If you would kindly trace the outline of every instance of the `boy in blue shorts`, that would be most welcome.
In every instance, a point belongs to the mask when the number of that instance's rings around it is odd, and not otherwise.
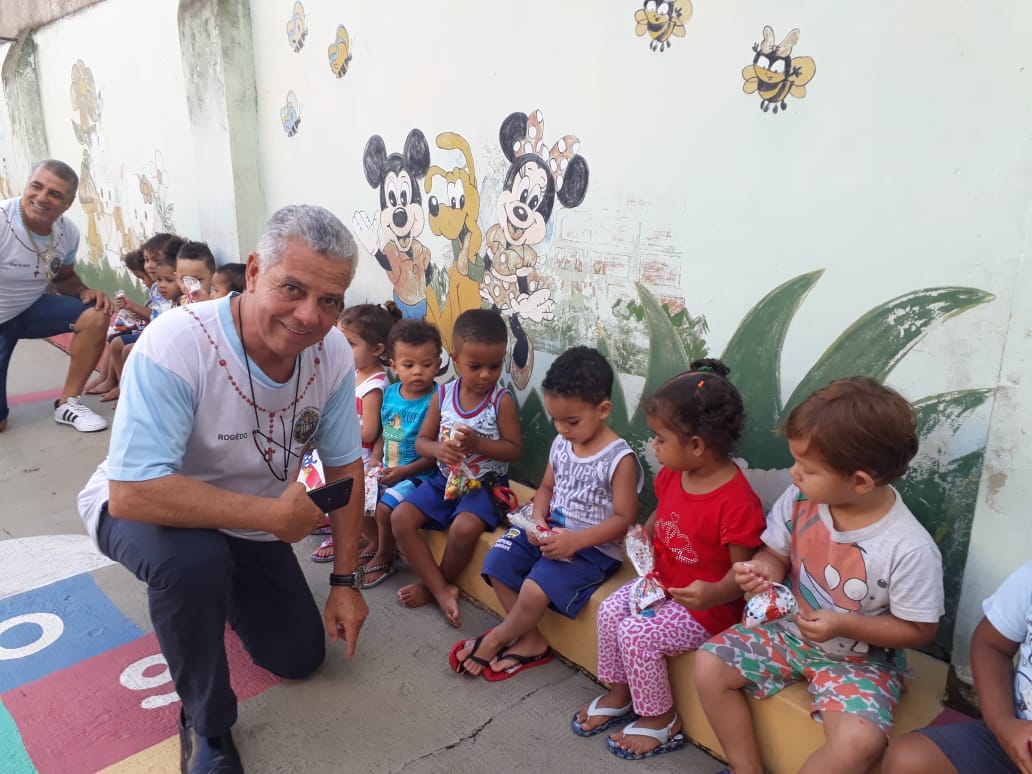
[[[507,614],[502,623],[473,640],[460,641],[452,649],[449,658],[453,671],[503,681],[525,669],[551,661],[549,644],[537,626],[548,607],[573,620],[597,588],[620,567],[622,552],[619,542],[634,523],[645,474],[631,447],[607,425],[615,373],[599,351],[580,345],[564,352],[551,365],[542,384],[544,405],[558,432],[550,450],[548,466],[534,498],[533,519],[540,529],[529,533],[513,526],[492,547],[485,558],[482,576],[493,588]]]
[[[745,695],[765,699],[795,681],[806,679],[813,698],[810,715],[823,723],[826,743],[809,757],[800,771],[812,774],[867,772],[883,755],[903,684],[904,648],[925,646],[932,640],[944,609],[941,558],[933,540],[907,508],[891,482],[903,475],[918,446],[914,409],[898,393],[864,377],[837,380],[814,393],[793,410],[783,430],[795,463],[791,470],[793,483],[772,508],[761,538],[764,545],[751,560],[733,565],[738,584],[746,593],[763,592],[770,582],[786,582],[799,605],[795,621],[779,620],[754,627],[734,626],[704,644],[698,652],[694,672],[701,703],[735,774],[762,774],[761,757]]]
[[[421,581],[401,587],[397,597],[410,608],[436,601],[449,623],[457,628],[460,624],[456,578],[469,562],[480,534],[496,527],[498,518],[490,485],[476,487],[453,499],[445,498],[449,468],[463,462],[475,478],[496,484],[507,484],[508,463],[520,459],[522,439],[515,401],[509,390],[499,385],[507,342],[507,328],[501,315],[494,310],[473,309],[462,313],[454,322],[451,359],[459,378],[436,389],[416,442],[417,453],[438,460],[438,473],[418,486],[391,514],[391,524],[398,544]],[[448,530],[447,545],[439,567],[428,546],[419,533],[419,528]]]
[[[1018,774],[1032,772],[1032,560],[1014,571],[983,604],[984,616],[977,626],[971,641],[970,656],[982,718],[968,722],[930,727],[904,735],[891,743],[882,766],[883,774],[954,774],[970,772],[981,774]]]
[[[375,552],[359,555],[365,561],[362,588],[374,588],[394,573],[395,542],[391,527],[391,513],[416,487],[433,473],[434,459],[421,456],[416,449],[415,443],[436,387],[435,376],[440,368],[442,342],[438,327],[423,320],[407,319],[394,323],[388,335],[386,347],[391,367],[400,381],[385,388],[381,410],[382,435],[377,441],[371,456],[370,467],[382,466],[383,470],[380,480],[381,490],[375,513],[378,535]]]

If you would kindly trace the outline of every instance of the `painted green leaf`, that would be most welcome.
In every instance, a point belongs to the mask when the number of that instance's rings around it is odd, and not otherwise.
[[[914,404],[922,449],[897,487],[909,508],[935,539],[943,559],[946,613],[941,622],[931,652],[940,656],[950,653],[973,517],[984,458],[984,444],[976,450],[957,458],[942,458],[939,448],[927,448],[930,439],[944,436],[951,438],[980,406],[992,397],[994,389],[971,389],[930,396]]]
[[[544,474],[548,461],[548,455],[552,441],[555,436],[555,430],[544,409],[543,404],[536,390],[532,389],[524,398],[522,406],[517,399],[517,406],[523,437],[523,452],[520,461],[510,466],[510,477],[514,479],[536,487]]]
[[[801,381],[783,409],[789,411],[811,393],[835,379],[861,374],[881,382],[933,325],[968,309],[995,299],[993,294],[975,288],[957,287],[920,289],[903,295],[872,309],[860,317],[836,339]]]
[[[773,434],[781,416],[780,356],[788,327],[801,303],[825,271],[821,269],[794,278],[771,291],[747,313],[729,342],[721,359],[731,370],[731,378],[742,396],[747,415],[747,423],[737,452],[756,468],[786,467],[784,441]]]
[[[619,377],[618,372],[615,378],[611,397],[612,409],[609,419],[609,424],[616,434],[627,441],[633,431],[630,417],[631,413],[628,408],[625,395]],[[612,364],[610,343],[607,336],[603,332],[598,338],[595,348]]]
[[[645,482],[639,497],[639,520],[643,522],[655,507],[656,500],[653,484],[653,474],[646,461],[645,452],[651,433],[643,417],[640,421],[632,423],[629,418],[630,414],[618,373],[612,390],[611,401],[613,405],[609,420],[609,424],[616,434],[628,442],[642,463],[645,473]],[[597,350],[610,360],[610,350],[607,338],[603,332],[597,342]]]
[[[642,283],[634,283],[644,309],[645,319],[649,334],[649,362],[642,394],[647,396],[656,391],[664,382],[688,369],[690,361],[679,335],[666,311]],[[639,427],[646,425],[640,402],[633,416],[632,424]]]

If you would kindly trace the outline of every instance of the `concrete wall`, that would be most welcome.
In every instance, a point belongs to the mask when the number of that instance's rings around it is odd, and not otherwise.
[[[115,0],[41,29],[35,34],[36,64],[41,83],[41,101],[46,127],[46,139],[50,155],[69,161],[80,173],[79,207],[72,210],[80,226],[87,257],[92,263],[117,262],[120,255],[153,233],[167,231],[198,234],[193,142],[187,113],[177,27],[177,6],[175,2],[134,3],[129,0]],[[124,35],[117,46],[111,45],[110,32],[121,29],[147,29],[148,35]]]
[[[33,0],[29,2],[22,0],[0,0],[0,37],[15,38],[25,31],[34,29],[67,16],[98,2],[100,0]]]
[[[439,5],[403,0],[390,6],[278,0],[157,0],[141,10],[127,0],[109,0],[34,33],[41,108],[50,155],[93,164],[107,220],[77,211],[85,235],[93,217],[106,260],[156,226],[154,202],[144,207],[133,187],[160,168],[178,232],[211,240],[224,260],[247,254],[267,213],[289,202],[318,202],[338,213],[370,248],[347,300],[383,300],[397,294],[448,330],[454,314],[490,295],[521,335],[507,375],[516,385],[531,452],[521,471],[531,479],[541,468],[549,434],[536,389],[551,358],[573,343],[602,341],[622,373],[618,426],[649,458],[638,398],[696,355],[722,356],[731,365],[752,417],[740,452],[753,480],[768,500],[783,483],[788,451],[769,431],[806,393],[836,376],[866,372],[902,390],[921,410],[922,451],[900,489],[945,553],[951,610],[937,646],[962,666],[981,598],[1029,554],[1021,431],[1032,395],[1022,382],[1030,322],[1021,302],[1029,280],[1023,268],[1032,188],[1031,119],[1020,34],[1032,19],[1026,4],[994,0],[976,17],[926,0],[880,10],[795,0],[772,9],[745,3],[674,3],[682,13],[669,38],[637,24],[643,6],[529,0],[511,9],[465,0]],[[513,249],[499,243],[510,162],[499,136],[517,112],[541,119],[542,156],[571,166],[549,217],[538,217]],[[413,256],[432,265],[430,284],[395,282],[371,255],[392,253],[379,196],[364,170],[375,167],[376,136],[390,155],[408,148],[422,202],[406,207],[417,243]],[[784,102],[761,103],[752,66],[769,24],[775,46],[798,28]],[[69,74],[80,60],[90,70],[98,95],[97,119],[69,105]],[[429,195],[446,204],[460,176],[467,196],[464,210],[431,212]],[[505,269],[514,261],[529,276],[531,292],[519,293]],[[113,47],[104,32],[140,28],[152,30],[147,41],[127,34]],[[472,241],[452,240],[450,216],[463,217]],[[0,106],[0,152],[7,122]]]

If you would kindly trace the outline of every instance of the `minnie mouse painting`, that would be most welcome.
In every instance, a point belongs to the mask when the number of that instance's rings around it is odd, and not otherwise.
[[[480,295],[507,318],[514,337],[511,355],[510,374],[514,384],[521,389],[527,387],[533,368],[533,347],[522,326],[521,319],[537,322],[553,319],[555,303],[536,270],[538,255],[534,247],[544,241],[556,198],[564,206],[570,208],[580,205],[585,197],[589,175],[586,160],[578,153],[579,139],[571,135],[564,136],[549,149],[543,141],[543,118],[539,109],[531,114],[513,113],[502,122],[499,133],[500,146],[510,164],[501,191],[496,200],[497,222],[488,229],[486,236],[485,274],[480,286]]]

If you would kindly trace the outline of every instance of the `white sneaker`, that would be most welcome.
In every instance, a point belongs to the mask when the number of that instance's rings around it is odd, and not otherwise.
[[[103,430],[108,427],[107,421],[87,407],[81,400],[81,396],[73,396],[66,403],[58,405],[55,400],[55,407],[54,418],[57,423],[71,425],[79,432],[91,432]]]

